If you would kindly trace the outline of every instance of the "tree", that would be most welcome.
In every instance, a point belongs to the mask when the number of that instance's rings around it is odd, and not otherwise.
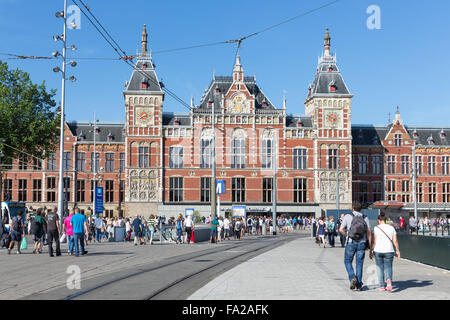
[[[55,88],[47,92],[45,85],[45,80],[40,86],[31,82],[29,74],[19,69],[14,70],[10,70],[7,64],[0,61],[0,146],[4,143],[23,152],[20,152],[4,145],[2,163],[11,163],[12,159],[16,158],[24,152],[32,155],[41,159],[45,158],[47,153],[54,151],[57,146],[60,116],[56,107],[56,103],[53,99],[56,93]]]

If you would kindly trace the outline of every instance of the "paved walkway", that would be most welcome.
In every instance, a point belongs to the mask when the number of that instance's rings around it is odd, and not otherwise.
[[[374,260],[370,260],[367,251],[364,266],[363,280],[365,289],[361,292],[356,292],[349,289],[349,282],[343,261],[344,249],[340,247],[323,249],[318,247],[311,238],[294,240],[285,245],[258,256],[234,268],[219,276],[192,295],[190,300],[285,300],[367,300],[379,300],[383,299],[400,300],[450,299],[450,272],[448,271],[402,259],[394,259],[393,289],[391,293],[377,291],[378,279]]]

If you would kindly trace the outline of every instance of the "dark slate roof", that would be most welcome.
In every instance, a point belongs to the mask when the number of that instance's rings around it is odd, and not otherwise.
[[[105,142],[111,142],[122,143],[125,141],[123,133],[124,125],[123,123],[98,123],[97,126],[99,128],[99,132],[96,137],[96,142],[100,143]],[[89,123],[75,122],[68,122],[67,124],[71,131],[74,136],[76,136],[79,142],[93,142],[93,136],[92,127]],[[108,140],[108,136],[112,136],[112,141]]]
[[[353,137],[352,144],[355,145],[361,145],[368,146],[366,145],[375,146],[381,146],[381,142],[385,137],[389,130],[389,127],[377,127],[369,125],[363,126],[354,125],[352,128],[352,139]]]
[[[160,84],[157,77],[151,57],[139,57],[137,61],[136,66],[133,71],[131,78],[127,85],[126,91],[151,91],[153,92],[158,91],[162,91]],[[142,89],[141,83],[146,81],[147,85],[147,89]],[[144,69],[144,65],[148,66]]]
[[[417,145],[430,146],[450,146],[450,128],[437,128],[415,127],[406,127],[407,130],[411,138],[415,140]],[[384,140],[390,129],[391,125],[383,127],[377,127],[369,125],[353,125],[352,128],[353,145],[362,145],[381,146],[381,141]]]
[[[210,100],[214,102],[215,106],[219,106],[221,101],[221,95],[227,93],[233,83],[233,77],[229,76],[215,76],[206,90],[201,100],[201,105],[197,108],[204,109],[208,109],[208,103]],[[275,107],[260,89],[256,84],[256,80],[255,77],[244,77],[244,83],[251,94],[255,96],[256,103],[255,104],[256,109],[269,110],[275,110]],[[265,107],[262,106],[264,99],[268,105]],[[215,93],[217,87],[219,90],[219,94]]]
[[[191,118],[189,114],[185,114],[167,113],[163,113],[163,125],[166,126],[175,126],[175,122],[178,121],[180,126],[191,126]]]
[[[309,96],[318,95],[334,95],[338,94],[345,95],[351,95],[345,83],[337,65],[335,57],[329,57],[323,57],[319,59],[319,63],[314,81],[310,86],[311,92]],[[336,91],[331,94],[329,90],[331,83],[336,87]],[[331,73],[329,70],[331,67]]]
[[[307,117],[292,115],[287,115],[286,118],[286,127],[289,128],[299,128],[298,124],[301,123],[303,124],[302,127],[311,128],[312,128],[312,119],[311,117]]]
[[[415,127],[406,127],[406,128],[412,139],[416,141],[416,145],[433,146],[431,145],[442,146],[450,146],[450,128],[437,128]]]

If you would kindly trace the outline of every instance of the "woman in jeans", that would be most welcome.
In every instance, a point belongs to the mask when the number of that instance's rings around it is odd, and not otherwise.
[[[370,260],[375,256],[378,276],[380,287],[378,290],[392,292],[392,269],[394,256],[400,257],[400,252],[398,244],[396,232],[394,227],[386,223],[386,217],[383,213],[378,216],[378,224],[374,229],[372,236],[372,240],[370,254]]]
[[[183,218],[182,214],[179,214],[177,219],[176,222],[176,226],[177,238],[176,243],[178,244],[182,244],[182,238],[181,240],[182,232],[183,222]]]

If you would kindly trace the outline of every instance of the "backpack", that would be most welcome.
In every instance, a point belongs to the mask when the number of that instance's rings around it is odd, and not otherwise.
[[[13,219],[12,224],[12,230],[18,232],[20,232],[20,221],[17,217],[16,219]]]
[[[355,216],[352,212],[351,214],[353,217],[348,235],[352,240],[358,241],[362,239],[366,233],[368,227],[365,221],[366,216],[364,215],[357,215]]]
[[[36,235],[38,235],[40,231],[40,223],[35,219],[33,219],[31,223],[31,234]]]

